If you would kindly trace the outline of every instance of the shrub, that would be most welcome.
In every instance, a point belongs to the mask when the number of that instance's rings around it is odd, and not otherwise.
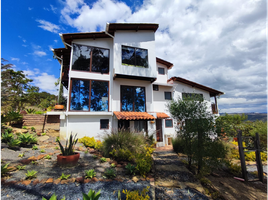
[[[181,138],[180,137],[176,137],[174,140],[172,137],[172,142],[173,148],[176,153],[184,153],[183,142]]]
[[[141,134],[136,133],[121,129],[121,130],[104,135],[103,140],[103,146],[101,149],[106,157],[115,149],[117,152],[119,149],[128,150],[134,155],[137,153],[141,153],[144,152],[144,147],[146,146],[146,142],[145,137]]]
[[[33,114],[37,111],[34,109],[28,108],[30,109],[26,109],[26,112],[29,114]]]
[[[37,142],[37,138],[31,134],[30,133],[26,133],[24,134],[19,134],[21,135],[17,138],[21,141],[21,145],[26,145],[30,144],[35,143]]]
[[[104,175],[108,178],[112,178],[116,177],[116,173],[115,169],[112,168],[110,169],[107,168],[105,172],[104,171]]]
[[[2,142],[7,143],[11,141],[13,138],[14,140],[14,136],[11,132],[10,134],[6,129],[4,133],[3,133],[1,138]]]
[[[4,165],[1,165],[1,176],[5,175],[6,174],[10,171],[12,170],[8,168],[8,167],[10,163],[8,163]]]
[[[147,193],[148,191],[149,193],[149,188],[151,187],[147,186],[147,188],[144,188],[140,194],[138,190],[133,191],[123,190],[123,193],[126,194],[126,200],[149,200],[150,198]]]
[[[94,169],[89,169],[91,170],[85,171],[86,175],[85,177],[87,178],[91,178],[90,179],[94,177],[95,175],[96,177],[96,171],[95,173]]]
[[[117,160],[133,161],[134,157],[134,156],[130,150],[126,149],[127,150],[123,149],[118,149],[120,150],[113,149],[111,153],[110,151],[110,155]]]
[[[31,179],[35,177],[36,177],[36,175],[37,171],[34,170],[30,171],[28,170],[26,174],[25,172],[26,176],[26,179]]]
[[[95,143],[95,144],[94,148],[97,149],[101,149],[103,145],[101,141],[99,140],[98,139]]]
[[[124,167],[127,169],[127,173],[130,174],[134,174],[135,176],[135,169],[136,169],[135,165],[130,165],[132,164],[128,163],[129,164]]]
[[[137,154],[136,159],[136,169],[144,178],[149,171],[150,173],[150,171],[152,167],[153,160],[151,156],[151,155],[154,149],[152,148],[153,144],[151,147],[148,146],[143,149],[145,149],[145,153],[143,153]]]
[[[6,114],[3,122],[9,122],[10,124],[12,123],[16,123],[22,121],[23,116],[18,112],[12,111],[11,111]]]
[[[63,180],[67,180],[70,176],[71,175],[65,175],[63,172],[59,179]]]
[[[229,167],[230,174],[231,173],[235,175],[235,176],[239,176],[242,172],[241,169],[241,165],[231,163]]]
[[[21,142],[19,139],[15,139],[13,138],[7,143],[9,147],[19,147]]]
[[[98,200],[101,194],[100,195],[101,190],[99,190],[96,194],[94,190],[90,189],[90,192],[89,190],[88,194],[83,193],[83,200]]]
[[[79,139],[78,142],[83,143],[85,147],[89,147],[94,148],[95,146],[96,141],[95,141],[94,137],[92,137],[84,136],[84,137]]]

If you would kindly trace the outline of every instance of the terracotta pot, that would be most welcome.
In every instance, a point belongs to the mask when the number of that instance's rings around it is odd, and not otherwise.
[[[77,163],[80,157],[80,154],[77,152],[76,151],[74,155],[63,156],[62,154],[57,155],[57,163],[62,166],[75,166]]]
[[[63,110],[64,109],[64,105],[55,105],[55,109],[58,110]]]

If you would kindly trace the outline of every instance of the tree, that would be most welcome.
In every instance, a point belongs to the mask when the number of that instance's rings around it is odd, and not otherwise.
[[[184,152],[188,157],[188,164],[190,168],[193,160],[197,161],[198,169],[198,174],[204,166],[204,164],[209,165],[215,165],[220,160],[217,158],[225,158],[226,151],[223,145],[220,141],[216,139],[215,126],[215,121],[214,117],[210,112],[208,108],[207,102],[200,98],[197,100],[196,98],[188,97],[183,100],[181,99],[171,101],[167,106],[172,117],[177,120],[180,124],[178,131],[178,136],[181,141],[180,145],[181,143]]]
[[[0,86],[4,88],[5,88],[6,95],[6,99],[3,103],[7,106],[8,105],[10,106],[12,110],[20,111],[24,108],[24,104],[28,102],[29,100],[28,95],[34,92],[40,91],[39,90],[39,88],[31,85],[30,83],[34,80],[27,78],[23,71],[15,71],[12,69],[7,69],[3,71],[1,71],[1,82]]]

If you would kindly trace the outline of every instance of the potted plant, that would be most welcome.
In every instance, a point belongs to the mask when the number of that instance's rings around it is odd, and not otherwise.
[[[80,155],[78,152],[74,152],[74,147],[78,140],[76,137],[77,133],[73,138],[73,136],[71,133],[69,140],[66,141],[65,149],[62,145],[58,137],[56,140],[56,142],[58,142],[62,153],[58,155],[57,156],[57,163],[62,166],[75,166],[77,163],[79,159]]]
[[[63,110],[65,105],[66,105],[66,99],[63,95],[63,86],[61,82],[60,83],[60,79],[59,78],[57,82],[55,82],[55,86],[61,85],[60,86],[58,90],[59,92],[58,97],[58,101],[56,105],[55,104],[55,109],[58,110]]]

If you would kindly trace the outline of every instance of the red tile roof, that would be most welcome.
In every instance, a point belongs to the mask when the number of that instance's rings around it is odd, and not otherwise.
[[[157,118],[160,119],[171,118],[165,113],[157,113]]]
[[[114,113],[116,116],[118,120],[142,120],[140,119],[147,120],[154,120],[155,118],[155,117],[151,115],[146,112],[122,112],[114,111]]]

